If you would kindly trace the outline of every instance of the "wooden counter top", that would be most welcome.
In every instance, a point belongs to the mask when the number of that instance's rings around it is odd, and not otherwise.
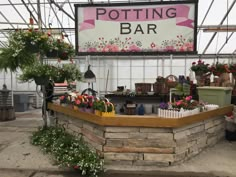
[[[48,107],[48,108],[57,112],[63,113],[72,117],[88,121],[99,125],[106,126],[110,126],[131,127],[153,127],[174,128],[180,127],[201,121],[206,120],[210,118],[218,116],[222,116],[232,111],[233,109],[233,105],[231,105],[219,108],[215,110],[208,111],[199,113],[199,114],[189,116],[181,118],[163,118],[159,117],[156,115],[146,115],[142,116],[136,115],[117,115],[114,117],[104,117],[98,116],[94,114],[82,112],[81,111],[75,110],[69,107],[65,107],[58,105],[50,103],[49,102]]]

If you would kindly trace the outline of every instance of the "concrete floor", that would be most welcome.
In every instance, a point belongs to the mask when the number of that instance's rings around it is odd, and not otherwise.
[[[67,169],[62,169],[54,165],[53,162],[48,155],[43,154],[38,147],[32,146],[29,141],[29,137],[33,131],[37,130],[37,127],[42,126],[41,109],[36,109],[25,112],[16,113],[16,121],[0,122],[0,177],[76,177],[80,176],[76,173]],[[147,176],[164,177],[206,177],[236,177],[236,142],[229,142],[224,140],[212,147],[207,149],[200,154],[188,161],[175,166],[165,167],[158,169],[158,171],[153,171],[137,172],[130,172],[129,170],[121,172],[114,169],[103,174],[101,174],[101,177],[137,177],[135,176],[143,177]]]

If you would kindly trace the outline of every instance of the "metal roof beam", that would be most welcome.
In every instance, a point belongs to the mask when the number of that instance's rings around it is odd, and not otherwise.
[[[39,17],[39,12],[35,9],[33,5],[30,1],[31,0],[28,0],[29,3],[35,12],[38,17]],[[40,21],[44,26],[46,29],[46,27],[45,23],[41,20]],[[40,5],[38,2],[37,5]],[[41,17],[39,18],[41,19]],[[37,21],[39,22],[39,20]],[[41,16],[41,13],[40,14]]]
[[[219,50],[218,49],[217,55],[218,55],[227,43],[228,40],[233,36],[234,32],[232,32],[226,39],[226,40]]]
[[[231,5],[230,7],[227,11],[220,23],[219,26],[222,25],[225,20],[232,9],[236,2],[236,0],[234,0]],[[212,36],[205,48],[202,53],[203,54],[205,54],[210,45],[215,37],[217,33],[216,31]]]
[[[57,19],[58,22],[63,30],[64,33],[65,31],[61,22],[57,15],[57,14],[52,6],[52,3],[50,3],[50,6],[54,14]],[[68,35],[67,38],[70,43],[71,44],[72,44],[69,38],[68,39]],[[47,1],[49,2],[50,0]]]
[[[38,21],[30,10],[29,8],[24,1],[25,0],[21,0],[23,4],[29,13],[30,15],[34,20],[38,25]]]
[[[59,10],[63,12],[70,18],[74,21],[75,21],[75,18],[73,17],[68,13],[59,5],[53,0],[50,0],[50,2],[54,4]]]
[[[25,25],[29,26],[29,24],[27,23],[13,22],[11,22],[11,24],[18,25]],[[0,22],[0,24],[10,24],[7,22]]]
[[[75,18],[75,13],[73,9],[70,1],[68,0],[69,5],[73,15]]]
[[[18,14],[25,23],[27,23],[23,16],[21,14],[17,9],[13,3],[10,1],[12,0],[8,0],[9,2]],[[28,23],[27,25],[29,26]]]
[[[0,12],[0,13],[5,20],[7,21],[10,26],[12,26],[12,28],[15,28],[11,23],[1,11]]]
[[[208,9],[200,25],[201,26],[202,26],[211,8],[214,2],[214,0],[212,0],[212,1],[209,7],[208,8]],[[197,35],[200,30],[199,28],[197,32]]]
[[[1,46],[6,47],[8,47],[6,43],[7,42],[0,41],[1,45]]]

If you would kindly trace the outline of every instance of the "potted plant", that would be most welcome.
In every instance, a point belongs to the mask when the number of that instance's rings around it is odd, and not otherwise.
[[[59,51],[58,46],[57,40],[51,37],[50,36],[45,46],[44,47],[44,52],[47,58],[58,58],[58,49]]]
[[[79,81],[82,79],[82,74],[78,68],[77,68],[75,64],[63,64],[62,68],[63,74],[64,72],[65,80],[69,83],[76,80]]]
[[[194,71],[196,76],[202,76],[210,71],[209,64],[203,63],[205,62],[199,59],[197,62],[193,62],[191,68],[192,71]]]
[[[58,49],[58,57],[62,60],[66,60],[70,58],[74,55],[75,52],[73,46],[70,44],[61,39],[57,39],[56,42],[55,46],[56,45]]]
[[[224,63],[221,63],[217,62],[217,63],[212,65],[210,68],[211,72],[216,76],[220,76],[219,77],[224,73],[230,73],[229,65]]]
[[[66,60],[72,57],[75,53],[74,49],[72,45],[64,41],[64,39],[56,39],[52,37],[50,33],[48,33],[48,39],[44,46],[43,47],[44,54],[49,58],[58,58],[62,60]]]
[[[8,69],[13,72],[14,72],[19,68],[23,68],[24,66],[31,65],[35,62],[36,58],[36,56],[28,51],[20,52],[22,50],[19,46],[13,45],[9,45],[9,47],[7,48],[2,48],[0,51],[0,71],[3,70],[7,71]]]
[[[45,85],[50,81],[48,80],[54,76],[56,72],[55,70],[55,66],[48,64],[42,64],[38,62],[36,62],[31,66],[27,66],[23,68],[22,73],[19,77],[19,81],[20,80],[24,82],[25,81],[29,81],[34,80],[37,85]]]
[[[37,29],[35,29],[31,27],[27,30],[18,29],[12,33],[10,35],[10,40],[15,42],[16,43],[23,44],[24,50],[30,51],[32,53],[37,53],[41,51],[42,51],[48,40],[48,35],[44,32]]]

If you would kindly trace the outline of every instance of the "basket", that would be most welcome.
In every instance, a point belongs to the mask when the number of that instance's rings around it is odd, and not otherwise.
[[[137,92],[146,93],[151,91],[151,89],[152,83],[135,83],[135,91]]]
[[[163,84],[164,83],[156,82],[153,84],[153,90],[156,94],[160,94],[162,90]]]
[[[178,82],[178,78],[174,75],[168,75],[166,78],[166,82],[165,80],[166,85],[170,88],[175,88],[177,86]]]
[[[39,77],[34,77],[34,78],[36,85],[48,85],[49,81],[49,78]]]
[[[107,102],[107,103],[104,101],[103,102],[105,106],[105,112],[101,112],[101,116],[104,117],[114,117],[115,115],[115,111],[114,106],[111,102]],[[109,104],[112,106],[112,111],[111,112],[107,112],[107,104]]]
[[[94,114],[98,116],[101,116],[101,111],[97,110],[94,110]]]

